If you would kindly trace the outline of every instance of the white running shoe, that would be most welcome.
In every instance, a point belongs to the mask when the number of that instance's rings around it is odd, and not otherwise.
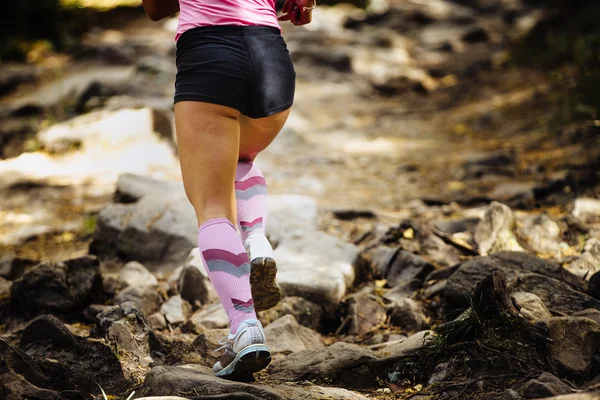
[[[229,335],[220,341],[223,346],[216,350],[224,350],[223,354],[213,367],[213,370],[217,376],[227,379],[243,381],[249,381],[253,379],[253,373],[257,372],[268,366],[271,360],[271,355],[265,343],[266,341],[264,332],[260,321],[253,319],[249,319],[242,322],[239,326],[235,335]]]

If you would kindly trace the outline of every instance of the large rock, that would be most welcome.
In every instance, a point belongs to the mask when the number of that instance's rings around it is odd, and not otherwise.
[[[561,230],[559,225],[551,218],[545,214],[528,216],[523,222],[519,230],[520,236],[524,238],[528,245],[535,253],[555,256],[560,253],[560,240]]]
[[[132,261],[123,266],[123,267],[119,272],[119,278],[122,283],[126,286],[136,286],[157,285],[158,281],[154,275],[146,268],[140,263],[135,261]]]
[[[258,316],[264,326],[287,315],[293,316],[299,324],[315,331],[318,331],[320,327],[320,320],[324,310],[320,306],[300,297],[285,297],[273,308],[259,313]]]
[[[90,248],[91,252],[103,256],[113,256],[117,254],[123,258],[136,260],[150,264],[179,264],[186,260],[191,250],[197,246],[197,224],[194,210],[189,201],[175,190],[173,193],[167,192],[159,196],[145,196],[133,204],[113,204],[106,207],[99,213],[94,240]]]
[[[90,256],[74,259],[61,262],[44,262],[24,274],[19,280],[15,281],[11,288],[11,301],[23,311],[33,313],[41,313],[45,311],[60,312],[68,312],[80,309],[91,303],[95,297],[101,296],[103,290],[98,259]]]
[[[199,310],[190,317],[187,324],[189,330],[199,334],[207,330],[224,328],[229,326],[229,321],[228,316],[221,304],[214,304],[202,310]]]
[[[404,330],[409,331],[419,331],[426,327],[429,320],[421,303],[409,298],[402,298],[399,302],[395,302],[391,307],[390,312],[390,324],[396,326],[400,327]]]
[[[468,298],[473,295],[477,283],[481,281],[494,272],[503,270],[507,275],[509,289],[515,291],[529,292],[539,296],[550,310],[569,314],[575,311],[600,306],[600,302],[579,290],[572,284],[581,283],[581,280],[563,269],[559,264],[543,260],[525,252],[500,252],[491,256],[472,259],[461,265],[450,277],[444,290],[444,296],[449,303],[458,306],[468,306]]]
[[[568,315],[574,312],[592,308],[600,309],[600,301],[590,296],[574,287],[567,284],[563,281],[548,277],[543,275],[532,273],[519,273],[509,279],[508,286],[509,291],[529,292],[538,296],[548,308],[551,313],[559,315]]]
[[[312,232],[288,241],[283,241],[281,245],[275,249],[274,256],[278,261],[278,281],[283,291],[286,296],[298,296],[318,304],[337,304],[345,294],[347,289],[353,285],[356,274],[355,265],[359,252],[357,246],[343,242],[339,239],[321,232]]]
[[[600,391],[593,391],[595,392],[584,393],[570,394],[557,396],[549,398],[541,399],[544,400],[600,400]]]
[[[557,364],[563,373],[574,379],[586,377],[589,372],[595,357],[597,356],[600,350],[600,324],[593,320],[583,317],[561,317],[548,320],[549,336],[552,341],[550,345],[550,356]]]
[[[102,111],[89,113],[58,124],[54,124],[38,134],[39,141],[47,151],[24,153],[17,157],[3,161],[0,165],[0,175],[2,179],[2,185],[12,185],[27,176],[28,181],[62,185],[84,185],[82,189],[96,195],[108,195],[121,173],[153,174],[159,171],[164,175],[176,178],[179,169],[173,146],[154,133],[155,129],[152,110],[148,108],[140,109],[123,109],[116,111]],[[63,154],[48,154],[51,152]]]
[[[526,399],[537,399],[564,394],[570,393],[574,390],[572,387],[550,373],[544,372],[539,377],[528,382],[523,389],[523,394]]]
[[[167,396],[175,393],[182,396],[200,396],[208,399],[213,398],[217,399],[222,398],[256,400],[283,400],[282,396],[266,388],[248,384],[229,381],[216,377],[210,368],[193,365],[188,366],[155,366],[146,377],[144,383],[139,392],[142,396]]]
[[[153,354],[165,352],[164,346],[147,321],[138,307],[133,302],[126,302],[119,306],[113,307],[97,315],[97,324],[98,334],[104,337],[109,344],[113,347],[115,352],[118,356],[126,376],[138,382],[142,376],[150,370],[150,366],[154,361]]]
[[[109,393],[120,393],[131,384],[124,378],[119,361],[110,348],[99,342],[85,339],[72,334],[62,322],[51,316],[42,316],[33,321],[23,332],[20,344],[20,348],[39,364],[44,374],[48,376],[50,380],[60,386],[61,390],[79,391],[81,395],[100,392],[97,382],[102,382],[103,389]]]
[[[578,198],[574,204],[573,215],[578,218],[588,223],[596,224],[600,223],[600,200],[592,198]]]
[[[296,195],[269,195],[268,202],[268,209],[267,234],[272,243],[277,244],[283,243],[288,239],[303,235],[307,232],[312,232],[317,230],[317,216],[318,212],[316,200],[312,197]]]
[[[272,353],[279,353],[288,354],[304,350],[315,350],[324,348],[320,335],[312,330],[300,325],[292,315],[287,315],[266,326],[264,330],[269,348]]]
[[[548,310],[543,302],[539,297],[532,293],[522,292],[514,292],[511,296],[518,307],[519,305],[519,310],[522,315],[532,321],[539,320],[543,320],[551,318],[552,314]]]
[[[50,386],[50,382],[41,369],[38,364],[25,353],[2,338],[0,338],[0,372],[0,394],[3,398],[19,400],[23,399],[54,400],[60,397],[59,393],[48,389]]]
[[[347,316],[350,320],[348,329],[348,333],[352,335],[363,335],[379,327],[384,325],[387,319],[387,311],[383,303],[375,294],[371,293],[371,290],[367,289],[351,296],[345,303],[347,307]]]
[[[489,207],[484,216],[475,229],[474,239],[476,243],[479,254],[482,255],[503,251],[522,251],[523,249],[519,244],[513,232],[514,224],[514,216],[511,209],[505,205],[497,202],[492,202]]]
[[[146,196],[157,196],[165,194],[163,193],[177,194],[181,197],[185,196],[184,188],[181,182],[164,181],[151,178],[146,176],[142,176],[129,173],[124,173],[119,176],[117,182],[117,186],[115,194],[115,200],[119,203],[132,203],[137,201]]]
[[[565,266],[566,269],[575,275],[589,280],[594,274],[600,271],[600,239],[590,238],[586,243],[582,255],[573,262]]]
[[[4,257],[0,259],[0,277],[4,278],[8,280],[15,280],[19,278],[24,274],[26,269],[35,265],[39,263],[38,261],[32,260],[13,257]]]
[[[182,299],[181,295],[177,295],[172,297],[166,302],[161,306],[161,311],[165,317],[168,322],[173,325],[178,325],[184,323],[189,315],[191,314],[191,307],[188,302]]]
[[[371,387],[376,384],[376,380],[372,374],[365,373],[365,369],[368,363],[376,359],[372,353],[359,346],[341,342],[339,342],[320,350],[307,350],[295,353],[272,363],[269,369],[272,377],[279,380],[292,381],[305,381],[328,382],[332,384],[341,384],[346,387],[358,388],[363,387]]]
[[[148,286],[128,286],[117,294],[113,300],[114,305],[120,305],[126,302],[134,302],[145,315],[149,315],[158,310],[161,303],[161,295],[159,294],[158,285],[152,285]]]
[[[193,265],[186,265],[182,270],[178,280],[178,289],[182,298],[194,306],[200,306],[209,303],[217,297],[216,293],[212,284],[206,275],[206,273],[202,273],[203,270]]]
[[[389,286],[393,287],[401,285],[416,279],[422,282],[435,268],[434,266],[421,257],[404,250],[397,249],[397,252],[393,255],[391,260],[387,267],[382,274],[384,279],[386,279]]]

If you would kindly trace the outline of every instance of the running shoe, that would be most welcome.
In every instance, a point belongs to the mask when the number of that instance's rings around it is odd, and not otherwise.
[[[251,274],[250,279],[252,294],[254,301],[254,307],[257,312],[267,310],[276,306],[283,296],[282,291],[276,280],[277,267],[273,255],[273,251],[268,239],[263,235],[255,234],[248,237],[244,245],[251,262]]]
[[[255,319],[250,319],[242,322],[239,326],[235,335],[228,335],[219,342],[222,346],[214,351],[224,350],[223,354],[213,367],[216,376],[231,380],[242,381],[251,381],[253,378],[253,373],[257,372],[267,367],[271,360],[271,355],[269,350],[265,343],[265,335],[261,323]]]

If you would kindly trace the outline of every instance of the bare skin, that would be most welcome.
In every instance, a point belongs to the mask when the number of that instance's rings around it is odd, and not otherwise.
[[[290,111],[289,109],[269,117],[253,119],[240,115],[239,111],[228,107],[208,103],[184,101],[175,104],[175,115],[180,164],[186,193],[196,212],[199,226],[210,219],[225,217],[235,224],[237,212],[236,208],[234,182],[238,160],[251,161],[274,140],[286,121]]]

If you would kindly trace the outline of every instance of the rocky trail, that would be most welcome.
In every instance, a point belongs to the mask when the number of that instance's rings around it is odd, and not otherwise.
[[[373,3],[368,11],[344,5],[317,7],[312,24],[304,28],[285,27],[284,34],[296,66],[298,84],[294,109],[284,131],[258,160],[270,186],[268,235],[274,246],[284,298],[276,308],[260,313],[274,361],[251,382],[231,382],[214,377],[211,369],[228,322],[199,260],[194,212],[186,199],[180,179],[173,128],[174,20],[153,24],[137,9],[114,9],[110,25],[91,29],[68,55],[50,54],[40,63],[3,65],[0,71],[0,244],[0,399],[102,399],[101,387],[110,398],[161,399],[533,399],[600,400],[600,207],[598,179],[600,128],[592,122],[549,130],[543,122],[548,117],[551,83],[541,73],[514,65],[510,47],[543,17],[542,11],[526,1],[443,1],[393,0]]]

